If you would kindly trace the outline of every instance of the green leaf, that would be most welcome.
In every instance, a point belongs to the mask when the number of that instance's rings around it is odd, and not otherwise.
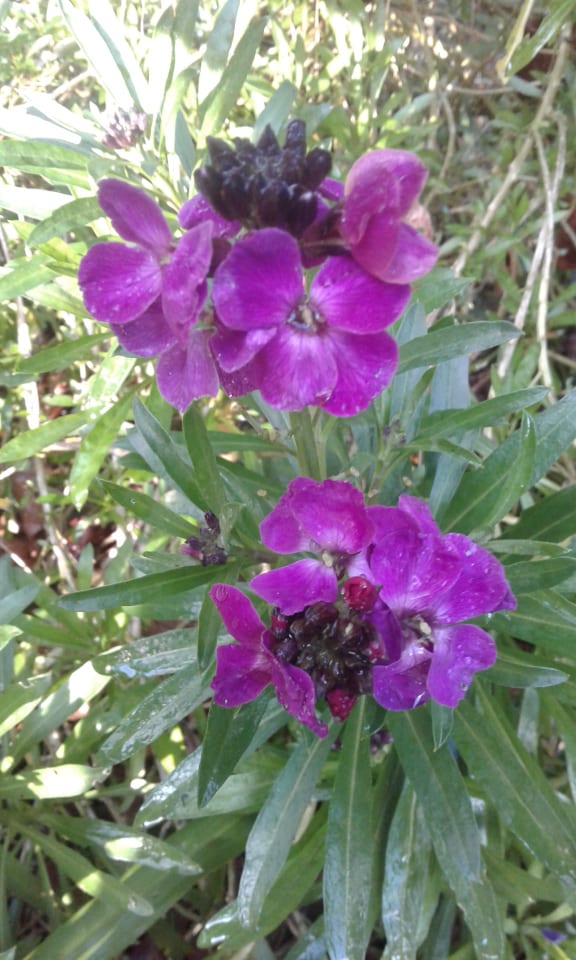
[[[404,425],[406,420],[405,411],[409,404],[416,386],[422,375],[421,370],[417,369],[402,373],[397,371],[389,388],[390,400],[390,419],[401,418]],[[411,343],[426,338],[426,318],[422,305],[413,301],[395,326],[395,336],[401,352]]]
[[[0,451],[0,463],[13,463],[33,456],[53,444],[75,434],[90,421],[91,415],[87,412],[61,417],[55,420],[46,422],[34,429],[23,432],[5,443]]]
[[[170,509],[149,496],[138,491],[123,487],[109,481],[101,480],[102,485],[112,498],[132,515],[161,530],[168,535],[181,539],[185,539],[198,533],[197,527]]]
[[[99,83],[109,94],[113,103],[122,108],[129,109],[133,104],[132,95],[124,77],[106,40],[96,28],[92,20],[80,10],[74,7],[70,0],[58,0],[62,14]]]
[[[103,743],[98,754],[100,763],[118,763],[130,756],[149,744],[207,699],[210,693],[205,677],[194,664],[183,669],[164,680],[122,719],[114,731]]]
[[[283,80],[273,94],[263,110],[255,121],[253,133],[253,138],[256,143],[268,124],[278,137],[282,128],[287,121],[294,102],[298,94],[296,86],[288,80]]]
[[[207,502],[193,476],[191,465],[184,460],[178,448],[168,433],[140,401],[136,399],[134,403],[134,417],[137,433],[142,442],[138,443],[132,432],[129,436],[131,446],[142,455],[151,468],[162,477],[168,478],[187,499],[203,511],[209,509]]]
[[[416,952],[426,936],[438,898],[438,884],[437,869],[433,869],[432,844],[421,806],[411,786],[406,784],[396,809],[390,830],[386,850],[385,878],[382,893],[382,920],[386,935],[386,949],[383,960],[416,960]]]
[[[79,198],[63,204],[33,229],[28,238],[28,244],[32,247],[42,244],[56,236],[60,236],[70,231],[74,231],[103,216],[101,208],[95,198]]]
[[[125,825],[96,819],[88,819],[63,815],[43,814],[43,824],[60,834],[67,837],[79,846],[84,847],[89,844],[100,850],[112,860],[137,864],[162,872],[173,870],[183,875],[196,875],[202,872],[201,867],[172,845],[162,840]]]
[[[3,690],[0,700],[0,736],[3,736],[23,721],[40,701],[50,686],[51,680],[50,675],[40,675],[21,681],[16,681]]]
[[[207,39],[206,50],[202,59],[198,82],[198,99],[201,105],[210,93],[218,86],[227,63],[234,36],[235,26],[239,8],[239,0],[226,0],[220,9]]]
[[[4,183],[0,185],[0,208],[4,209],[33,220],[44,220],[60,207],[69,203],[71,198],[69,194],[51,190],[37,188],[12,186]]]
[[[484,401],[466,409],[450,410],[438,410],[423,419],[416,438],[411,442],[418,444],[430,438],[442,436],[454,436],[469,430],[488,425],[493,425],[506,420],[509,415],[542,401],[549,391],[545,388],[530,388]]]
[[[517,596],[554,586],[566,580],[576,573],[576,557],[567,554],[562,557],[515,563],[506,567],[506,576],[513,594]]]
[[[96,611],[115,608],[119,606],[130,606],[149,603],[194,590],[199,587],[218,579],[220,575],[220,568],[185,565],[172,570],[144,576],[134,579],[67,595],[60,598],[59,603],[66,609],[76,611]]]
[[[545,9],[544,15],[534,33],[524,38],[516,47],[505,72],[515,74],[532,61],[540,50],[551,42],[564,25],[571,21],[576,5],[575,0],[553,0]]]
[[[111,406],[105,409],[89,431],[84,434],[77,451],[69,478],[70,495],[77,510],[81,510],[86,501],[91,482],[96,477],[111,446],[117,438],[123,423],[129,415],[131,408],[135,388],[128,392]]]
[[[426,335],[411,340],[400,347],[400,358],[397,374],[413,369],[437,364],[465,354],[482,351],[518,337],[520,333],[513,324],[503,321],[475,321],[461,325],[430,330]]]
[[[481,469],[465,474],[454,496],[439,518],[439,522],[443,529],[467,533],[474,529],[492,526],[500,520],[514,504],[527,487],[532,473],[536,447],[536,434],[532,418],[524,413],[521,427],[489,456]],[[503,484],[503,477],[507,478]]]
[[[54,279],[54,271],[47,264],[48,258],[44,253],[24,260],[14,260],[0,271],[0,300],[7,300],[28,294],[32,290],[50,280]]]
[[[524,657],[499,654],[497,661],[484,675],[486,681],[507,687],[516,688],[555,686],[565,682],[568,678],[568,674],[559,669],[549,666],[547,661],[532,655]]]
[[[141,69],[139,61],[124,38],[125,29],[122,23],[118,20],[110,3],[106,0],[89,0],[88,9],[94,25],[102,37],[108,49],[119,69],[130,91],[135,104],[140,107],[143,112],[148,113],[152,112],[151,98],[149,85]]]
[[[495,703],[478,683],[477,692],[479,711],[466,702],[459,707],[454,736],[470,770],[478,779],[505,823],[530,851],[559,878],[571,895],[573,904],[576,891],[576,847],[574,819],[567,816],[568,808],[559,802],[536,760],[526,751],[510,729],[507,722]]]
[[[447,745],[435,751],[430,721],[424,708],[400,713],[388,713],[388,723],[403,766],[421,804],[439,864],[463,911],[468,926],[472,933],[478,957],[482,960],[492,960],[503,955],[502,918],[491,887],[484,873],[480,853],[480,837],[467,791],[457,766]]]
[[[303,741],[295,750],[275,782],[258,816],[247,841],[244,866],[238,893],[238,917],[244,926],[249,927],[258,922],[262,907],[269,890],[281,871],[305,809],[310,802],[313,789],[338,730],[334,728],[323,741],[305,733]]]
[[[560,401],[534,417],[537,440],[534,467],[530,481],[530,485],[534,485],[543,477],[558,458],[569,446],[576,437],[576,388],[563,397]]]
[[[468,289],[472,281],[468,278],[457,277],[450,268],[442,267],[436,267],[425,276],[414,282],[413,287],[413,295],[421,303],[426,314],[441,308]]]
[[[18,372],[36,374],[63,370],[76,361],[92,358],[92,348],[96,346],[109,337],[109,333],[99,333],[101,334],[88,335],[76,338],[71,341],[65,341],[40,351],[28,358],[21,360],[18,365]]]
[[[222,629],[222,620],[207,591],[201,605],[198,620],[198,650],[199,664],[203,669],[209,666],[213,661],[218,636]],[[237,582],[242,567],[240,563],[232,562],[222,566],[218,582],[233,584]]]
[[[0,782],[0,797],[13,801],[20,798],[33,799],[50,799],[78,797],[82,796],[104,778],[107,774],[107,770],[76,764],[62,764],[49,767],[32,769],[24,773],[12,775]]]
[[[432,730],[435,750],[437,750],[445,744],[450,737],[452,731],[454,720],[454,710],[432,701],[431,704]]]
[[[230,60],[220,78],[217,85],[202,103],[200,113],[202,133],[206,136],[218,131],[224,121],[230,114],[239,96],[261,42],[266,22],[264,18],[252,20],[238,43]]]
[[[232,709],[220,707],[216,703],[211,703],[203,744],[198,776],[198,801],[200,808],[207,804],[233,771],[253,740],[268,703],[264,697],[259,697],[255,700]]]
[[[10,591],[7,596],[0,598],[0,624],[8,624],[36,599],[41,585],[33,580],[18,589]]]
[[[366,826],[372,819],[372,800],[369,737],[364,728],[366,702],[363,696],[357,703],[346,725],[342,749],[329,810],[323,885],[326,939],[331,957],[345,957],[349,960],[364,960],[371,932],[368,923],[371,890],[373,838]]]
[[[517,610],[494,614],[491,621],[495,629],[512,635],[517,638],[534,644],[538,647],[572,659],[575,653],[574,640],[576,628],[576,604],[570,601],[553,589],[522,595],[518,599]]]
[[[169,631],[138,639],[119,649],[102,654],[93,660],[93,665],[96,670],[107,675],[116,675],[127,678],[159,676],[175,672],[197,662],[197,657],[195,628],[178,628]]]
[[[218,467],[217,461],[211,446],[203,415],[197,405],[191,404],[183,416],[182,424],[185,442],[194,470],[196,483],[202,491],[210,510],[218,516],[225,504],[227,499],[223,482]]]
[[[576,533],[576,485],[572,485],[545,497],[533,506],[523,511],[517,523],[505,530],[502,537],[504,541],[509,538],[518,539],[541,540],[559,542]]]
[[[111,874],[97,869],[88,859],[52,837],[34,829],[27,823],[22,825],[22,830],[56,865],[65,874],[84,892],[92,897],[100,898],[111,906],[123,905],[124,909],[145,917],[150,916],[153,910],[149,902],[137,894]]]
[[[43,143],[40,151],[35,143],[4,139],[0,143],[0,164],[13,167],[20,171],[38,174],[50,182],[87,189],[92,189],[92,180],[87,171],[87,160],[77,152],[66,147],[47,143]]]

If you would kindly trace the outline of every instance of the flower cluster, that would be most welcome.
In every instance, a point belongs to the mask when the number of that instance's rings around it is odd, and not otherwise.
[[[285,709],[321,737],[327,728],[316,716],[315,703],[324,698],[332,715],[343,721],[359,695],[369,693],[385,708],[395,710],[411,709],[429,700],[454,708],[464,695],[476,671],[491,667],[497,656],[493,639],[481,628],[463,621],[498,610],[514,609],[516,604],[498,560],[469,538],[459,534],[442,534],[424,502],[402,494],[396,507],[365,506],[361,494],[346,482],[297,479],[291,482],[286,493],[261,525],[262,542],[270,549],[285,554],[305,552],[313,555],[256,576],[250,583],[253,592],[272,606],[267,624],[262,621],[245,595],[233,586],[217,584],[209,591],[228,631],[237,642],[218,647],[214,702],[233,707],[255,698],[269,683],[274,686],[278,699]]]
[[[258,389],[266,401],[279,409],[297,410],[314,403],[334,415],[350,416],[366,408],[391,380],[397,364],[397,347],[385,329],[400,316],[410,298],[410,283],[430,270],[436,260],[436,247],[405,222],[426,178],[426,170],[413,154],[398,150],[375,150],[353,163],[343,186],[328,177],[331,155],[318,147],[306,153],[304,123],[291,121],[282,148],[268,126],[257,144],[238,138],[233,146],[209,137],[209,162],[195,173],[198,194],[178,211],[181,236],[176,240],[159,206],[140,189],[115,179],[102,180],[98,193],[99,204],[124,242],[101,241],[90,248],[79,268],[79,282],[86,306],[98,320],[107,322],[125,350],[140,357],[157,357],[156,375],[161,394],[181,411],[200,396],[215,395],[221,385],[231,396]]]

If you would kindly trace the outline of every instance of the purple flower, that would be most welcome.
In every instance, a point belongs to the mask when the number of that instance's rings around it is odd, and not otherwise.
[[[345,181],[343,211],[339,229],[353,259],[370,274],[384,282],[406,284],[422,276],[432,268],[437,258],[437,247],[405,222],[410,210],[421,190],[427,175],[427,170],[414,154],[400,150],[384,149],[373,151],[359,158],[352,166]]]
[[[213,287],[213,298],[220,329],[213,342],[213,349],[220,367],[228,373],[244,368],[267,402],[278,408],[296,410],[310,404],[320,405],[334,415],[351,416],[366,408],[371,401],[390,381],[397,364],[397,347],[384,329],[398,317],[408,302],[410,292],[408,285],[384,283],[370,276],[348,256],[330,258],[320,269],[311,283],[309,295],[305,294],[300,253],[296,240],[278,228],[262,229],[239,240],[216,272]]]
[[[272,652],[273,638],[262,622],[248,599],[235,587],[223,584],[217,584],[211,587],[209,594],[218,610],[227,629],[238,643],[219,646],[216,653],[216,673],[211,685],[214,691],[214,702],[224,707],[234,707],[252,700],[270,683],[274,686],[278,700],[289,713],[322,738],[328,733],[326,725],[317,720],[314,712],[315,694],[312,680],[304,670],[281,661]]]
[[[442,535],[425,503],[403,494],[397,507],[374,507],[367,509],[375,530],[372,544],[350,566],[350,573],[360,573],[379,587],[378,599],[369,618],[378,631],[384,645],[384,655],[372,669],[373,696],[384,707],[395,710],[410,709],[431,698],[443,705],[453,708],[462,699],[475,672],[490,667],[496,659],[496,648],[491,636],[479,627],[461,622],[497,610],[514,609],[516,605],[499,562],[492,555],[465,536],[458,534]]]
[[[108,322],[123,347],[130,352],[143,357],[159,356],[156,373],[159,388],[164,397],[181,411],[193,400],[205,395],[215,395],[220,384],[209,344],[213,331],[197,325],[207,292],[206,280],[212,257],[213,224],[211,218],[200,220],[175,243],[166,220],[157,204],[141,190],[119,180],[109,179],[100,182],[98,192],[99,205],[110,218],[115,229],[127,243],[101,242],[91,247],[81,262],[78,276],[87,309],[100,321]]]
[[[373,531],[361,493],[349,484],[329,479],[320,483],[306,478],[297,478],[291,482],[276,506],[260,525],[261,541],[270,549],[283,554],[306,552],[321,554],[321,559],[304,559],[283,567],[257,575],[250,583],[255,593],[278,608],[284,614],[292,614],[317,601],[334,602],[337,597],[339,580],[349,559],[369,543]]]

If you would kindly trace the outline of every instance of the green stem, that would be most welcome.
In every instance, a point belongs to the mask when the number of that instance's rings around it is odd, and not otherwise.
[[[323,474],[311,416],[309,407],[305,407],[302,411],[289,413],[291,429],[294,439],[298,464],[300,472],[303,476],[307,476],[319,481],[323,480]]]

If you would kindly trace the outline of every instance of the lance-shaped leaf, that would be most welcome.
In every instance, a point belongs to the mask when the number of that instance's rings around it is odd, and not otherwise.
[[[258,729],[260,721],[267,706],[267,700],[263,695],[255,700],[232,709],[223,708],[214,703],[211,704],[202,750],[198,779],[198,801],[200,806],[206,805],[233,771],[240,759],[248,749]]]
[[[148,575],[135,579],[77,592],[61,597],[59,603],[68,610],[79,611],[96,611],[124,606],[144,604],[192,591],[219,578],[219,567],[194,566],[186,564],[175,569]]]
[[[498,345],[511,339],[515,339],[521,334],[513,324],[503,321],[476,321],[465,324],[437,329],[433,329],[424,336],[418,337],[401,346],[398,373],[403,373],[414,368],[435,365],[459,356],[481,351]]]

